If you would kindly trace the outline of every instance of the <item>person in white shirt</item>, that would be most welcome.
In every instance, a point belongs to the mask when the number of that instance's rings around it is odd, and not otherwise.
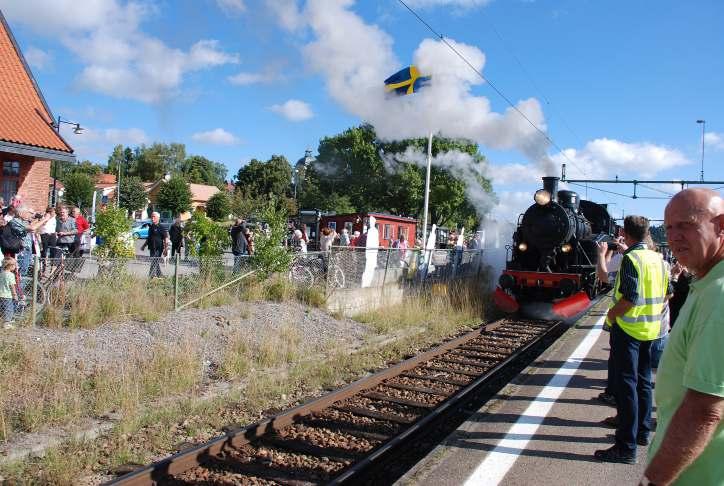
[[[56,228],[57,222],[54,207],[48,207],[46,210],[46,216],[49,218],[45,224],[41,226],[39,232],[41,240],[41,258],[45,261],[48,257],[53,258],[55,257],[55,248],[57,243]]]

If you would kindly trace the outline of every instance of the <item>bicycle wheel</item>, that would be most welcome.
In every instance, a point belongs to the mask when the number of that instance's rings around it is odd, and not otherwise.
[[[292,265],[289,272],[289,281],[295,285],[305,288],[311,288],[314,282],[314,275],[310,269],[302,265]]]
[[[341,288],[339,289],[345,288],[346,281],[344,272],[341,267],[336,265],[332,265],[330,269],[329,277],[329,281],[332,288]]]

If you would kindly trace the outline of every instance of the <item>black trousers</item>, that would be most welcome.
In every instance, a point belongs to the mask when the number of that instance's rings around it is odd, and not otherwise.
[[[177,253],[180,257],[181,255],[182,243],[180,242],[176,243],[172,242],[171,245],[171,256],[174,257]]]
[[[150,255],[151,259],[149,271],[149,277],[163,277],[160,266],[163,249],[159,248],[160,249],[155,249],[149,250]]]
[[[44,258],[48,257],[52,258],[56,258],[56,252],[54,248],[57,244],[57,236],[53,233],[48,234],[41,234],[41,257]]]

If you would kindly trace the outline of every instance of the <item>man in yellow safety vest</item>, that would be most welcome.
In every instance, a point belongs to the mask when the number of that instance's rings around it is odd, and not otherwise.
[[[595,457],[601,461],[632,464],[636,462],[636,445],[648,445],[652,422],[651,343],[660,336],[662,324],[662,314],[669,286],[669,278],[661,255],[647,248],[644,242],[649,230],[648,220],[640,216],[627,216],[624,221],[624,237],[628,248],[625,252],[615,281],[613,301],[607,315],[607,324],[611,326],[611,343],[616,377],[615,386],[617,413],[615,420],[607,419],[607,423],[614,422],[617,427],[614,446],[608,449],[595,451]]]

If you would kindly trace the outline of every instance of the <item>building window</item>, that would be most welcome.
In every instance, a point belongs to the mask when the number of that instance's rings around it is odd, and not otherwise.
[[[2,176],[2,183],[0,187],[0,196],[2,196],[8,205],[13,196],[16,195],[18,187],[18,181],[20,173],[20,163],[17,161],[3,161]]]
[[[336,221],[332,221],[328,222],[328,227],[331,229],[336,231]]]
[[[404,226],[399,226],[398,229],[398,238],[404,235],[406,241],[409,241],[408,234],[408,227]]]
[[[388,224],[384,224],[384,235],[383,237],[385,240],[389,240],[393,238],[393,232],[392,225]]]
[[[345,229],[347,229],[349,234],[352,234],[353,232],[353,223],[351,222],[345,222],[344,225]]]
[[[20,167],[19,162],[15,161],[3,161],[3,176],[18,177],[20,172]]]

